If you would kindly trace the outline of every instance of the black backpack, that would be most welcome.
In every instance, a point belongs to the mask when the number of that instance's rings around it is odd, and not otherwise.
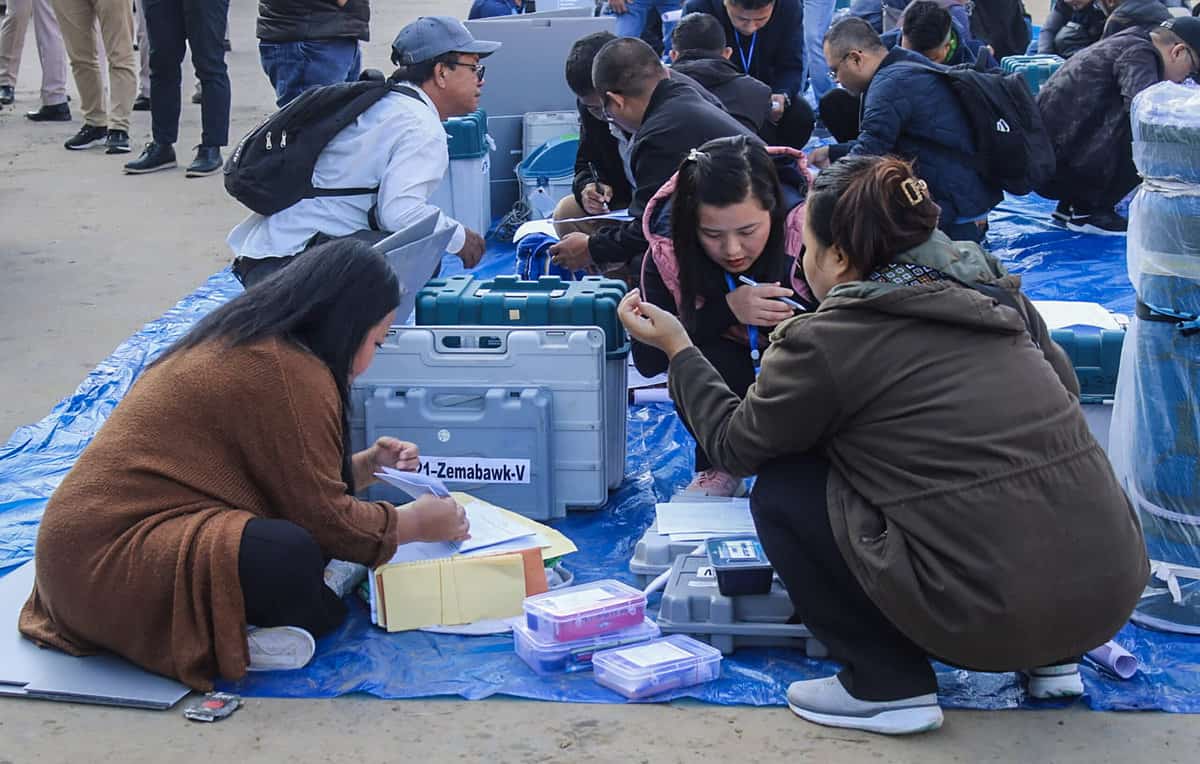
[[[1056,170],[1055,153],[1036,102],[1021,73],[1004,75],[997,72],[983,71],[970,65],[933,69],[946,78],[968,117],[973,131],[975,154],[964,157],[986,180],[1016,195],[1028,194],[1051,178]]]
[[[224,167],[224,184],[227,192],[251,210],[263,215],[273,215],[306,198],[376,194],[379,188],[318,189],[312,186],[312,175],[317,159],[330,141],[360,115],[390,92],[399,92],[418,100],[422,100],[412,87],[388,81],[372,80],[324,86],[311,89],[298,96],[253,129],[240,141]]]

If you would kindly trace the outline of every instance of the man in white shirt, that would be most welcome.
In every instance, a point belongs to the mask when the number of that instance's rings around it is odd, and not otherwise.
[[[442,180],[450,162],[443,120],[476,111],[484,79],[484,67],[479,61],[497,50],[501,43],[476,40],[458,20],[443,16],[421,17],[401,30],[393,43],[392,61],[399,67],[390,79],[410,86],[387,94],[329,142],[314,165],[312,180],[315,188],[378,188],[378,193],[349,196],[326,196],[304,199],[271,216],[252,214],[232,230],[227,241],[235,256],[233,271],[247,288],[269,276],[306,248],[328,240],[352,236],[374,242],[390,232],[399,231],[423,219],[436,209],[427,202]],[[475,266],[484,254],[484,237],[440,212],[436,230],[456,229],[446,250],[459,256],[467,269]]]

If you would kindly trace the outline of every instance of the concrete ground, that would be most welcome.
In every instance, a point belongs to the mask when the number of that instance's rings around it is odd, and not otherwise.
[[[949,712],[944,730],[914,739],[894,740],[807,725],[783,709],[726,708],[687,703],[652,706],[571,705],[504,700],[469,702],[442,699],[402,702],[350,697],[329,701],[252,699],[232,718],[210,727],[185,721],[179,711],[150,712],[17,700],[0,700],[0,763],[176,760],[345,761],[411,758],[414,753],[429,761],[628,761],[632,762],[717,761],[961,762],[972,761],[1119,762],[1195,762],[1200,754],[1200,729],[1191,718],[1159,714],[1100,714],[1081,709],[1032,712]],[[0,110],[0,400],[0,436],[42,417],[124,338],[160,314],[228,261],[222,239],[243,212],[224,193],[219,178],[184,180],[182,169],[138,178],[121,175],[122,157],[66,152],[60,145],[81,123],[35,126],[20,115],[36,105],[39,70],[31,33],[15,106]],[[234,50],[229,57],[234,85],[233,128],[235,139],[271,108],[273,97],[258,64],[254,35],[255,2],[234,0],[229,23]],[[395,0],[375,3],[375,40],[366,48],[366,65],[385,66],[387,42],[404,22],[424,12],[465,14],[467,0]],[[182,159],[199,139],[198,108],[185,102],[179,149]],[[133,141],[149,140],[149,114],[134,116]]]

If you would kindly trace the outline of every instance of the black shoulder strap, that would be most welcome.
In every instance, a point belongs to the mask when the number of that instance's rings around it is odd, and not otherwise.
[[[1027,332],[1036,347],[1042,347],[1034,333],[1032,325],[1028,316],[1014,295],[1006,289],[997,285],[962,281],[961,283],[995,300],[999,303],[1015,310],[1025,324]]]

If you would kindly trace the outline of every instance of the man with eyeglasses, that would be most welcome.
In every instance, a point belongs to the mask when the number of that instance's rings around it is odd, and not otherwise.
[[[476,40],[459,20],[443,16],[421,17],[401,30],[392,45],[392,61],[399,67],[390,79],[402,84],[358,116],[355,122],[338,133],[324,148],[313,169],[313,186],[332,189],[378,188],[374,193],[306,198],[271,216],[252,214],[230,232],[228,243],[235,255],[234,273],[247,288],[279,269],[304,249],[331,239],[353,237],[373,241],[417,223],[436,210],[428,201],[442,181],[450,163],[444,120],[476,111],[486,72],[482,60],[500,47],[498,42]],[[436,231],[454,230],[446,251],[459,256],[467,269],[476,266],[484,252],[483,236],[440,212]]]
[[[1141,182],[1133,161],[1130,110],[1133,98],[1141,91],[1165,79],[1177,83],[1200,77],[1200,19],[1186,17],[1169,19],[1151,30],[1137,26],[1106,38],[1074,54],[1047,82],[1038,93],[1038,105],[1057,157],[1056,175],[1043,187],[1036,189],[1040,195],[1060,201],[1052,217],[1074,232],[1108,235],[1124,235],[1128,222],[1114,207]]]

